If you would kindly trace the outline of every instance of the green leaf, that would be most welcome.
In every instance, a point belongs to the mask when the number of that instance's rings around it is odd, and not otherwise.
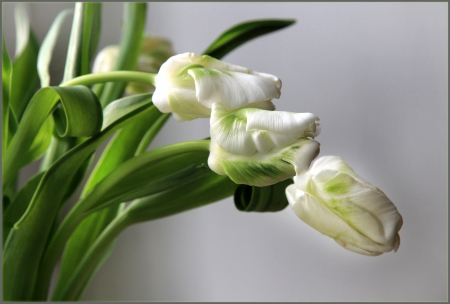
[[[4,35],[2,33],[2,155],[4,155],[6,149],[9,143],[9,140],[12,135],[9,126],[10,108],[9,104],[10,92],[10,82],[12,66],[6,47],[4,39]]]
[[[89,67],[95,53],[99,41],[101,24],[101,3],[87,2],[77,2],[75,5],[75,9],[67,55],[63,81],[66,82],[76,77],[89,73],[90,69]]]
[[[283,210],[288,204],[285,192],[286,187],[293,183],[291,179],[288,179],[273,185],[262,187],[243,185],[239,185],[236,190],[234,196],[235,205],[238,210],[248,212],[275,212]]]
[[[39,51],[37,62],[38,73],[40,78],[41,83],[41,87],[45,87],[50,85],[50,79],[49,68],[54,48],[61,28],[66,17],[74,11],[70,9],[66,9],[58,14],[58,15],[55,19],[44,40]]]
[[[200,172],[200,167],[186,169],[186,172],[182,171],[177,175],[172,173],[195,163],[196,160],[202,163],[207,163],[209,141],[191,141],[163,147],[151,150],[132,158],[120,165],[92,189],[86,196],[73,210],[82,214],[89,213],[113,204],[127,201],[159,192],[169,189],[181,184],[189,179],[189,175]],[[188,153],[196,151],[195,157],[189,154],[189,159],[178,154]],[[171,158],[178,155],[178,159]],[[165,177],[170,175],[170,179]]]
[[[144,153],[154,138],[158,133],[159,131],[171,115],[171,113],[165,113],[160,116],[146,133],[143,137],[136,151],[136,155],[138,155]]]
[[[9,104],[16,121],[20,121],[20,120],[29,100],[34,92],[38,81],[37,69],[36,68],[37,56],[39,49],[39,43],[30,28],[29,19],[24,4],[20,3],[15,7],[16,41],[16,51],[10,72],[9,100]]]
[[[10,88],[10,97],[9,102],[17,121],[20,121],[30,99],[36,89],[38,81],[37,67],[37,59],[39,48],[39,44],[34,34],[30,30],[28,43],[22,53],[13,61]]]
[[[144,36],[144,31],[146,16],[146,11],[147,7],[146,3],[131,3],[124,3],[124,23],[123,27],[119,54],[113,70],[134,70],[140,53],[142,40]],[[104,107],[109,103],[114,100],[121,97],[126,87],[126,82],[118,83],[113,84],[109,83],[104,86],[100,100]]]
[[[258,37],[284,28],[295,23],[295,20],[283,20],[270,19],[266,20],[258,20],[242,23],[234,26],[223,33],[202,53],[211,56],[215,58],[220,59],[233,50],[246,42]]]
[[[77,2],[75,5],[75,10],[73,20],[71,33],[68,48],[65,67],[64,72],[63,83],[71,79],[81,75],[81,62],[82,40],[83,18],[84,2]]]
[[[102,122],[102,114],[100,105],[98,100],[91,90],[83,86],[77,86],[73,87],[48,87],[40,89],[32,98],[24,114],[23,120],[19,125],[16,133],[12,139],[3,159],[3,185],[6,185],[18,170],[41,155],[32,153],[34,150],[40,153],[43,149],[40,147],[32,150],[35,139],[39,134],[41,128],[48,117],[60,100],[63,106],[65,115],[60,117],[55,121],[61,136],[90,136],[97,133],[100,129]],[[48,141],[43,140],[44,144]]]
[[[32,143],[28,151],[23,151],[26,152],[23,157],[26,161],[28,163],[38,159],[46,152],[50,144],[54,128],[54,123],[53,119],[49,118],[49,119],[45,120],[42,126],[39,130]]]
[[[119,166],[94,187],[82,200],[78,202],[65,219],[51,241],[42,262],[46,268],[52,268],[55,263],[67,237],[75,230],[66,247],[63,259],[63,267],[53,296],[57,297],[64,288],[73,273],[86,252],[79,251],[75,245],[87,245],[80,248],[89,248],[95,240],[93,233],[100,233],[104,230],[99,228],[100,224],[94,224],[92,219],[94,214],[88,218],[77,228],[78,223],[91,213],[99,209],[170,189],[186,183],[211,170],[204,165],[204,170],[193,166],[207,163],[209,141],[193,141],[155,149],[130,159]],[[104,220],[107,214],[114,211],[107,208],[108,212],[95,213],[96,218],[107,226],[108,222]],[[49,277],[40,277],[40,280],[49,280]],[[72,254],[72,249],[79,252]],[[182,153],[190,150],[190,153]],[[74,257],[79,254],[78,259]]]
[[[129,222],[135,223],[147,221],[172,215],[203,206],[207,204],[221,200],[233,194],[237,185],[226,176],[218,175],[210,170],[209,173],[201,177],[190,182],[160,193],[136,200],[130,204],[125,211]]]
[[[155,106],[139,113],[133,121],[120,130],[110,142],[105,150],[87,182],[82,195],[83,196],[121,164],[135,155],[136,147],[140,145],[141,139],[154,122],[161,114]],[[116,205],[111,208],[104,209],[89,216],[84,220],[79,225],[67,243],[61,263],[59,276],[55,292],[56,294],[66,282],[84,255],[87,248],[89,248],[96,238],[117,214],[120,206]],[[126,105],[119,102],[113,102],[104,110],[108,119],[121,114],[120,109]],[[134,97],[144,101],[148,100],[152,94],[142,94]]]
[[[18,193],[14,198],[7,209],[5,211],[3,215],[3,245],[5,240],[13,226],[22,216],[25,212],[31,200],[33,195],[39,184],[45,172],[40,172],[33,177],[29,179],[25,185]]]
[[[230,195],[234,192],[236,185],[225,176],[220,176],[216,174],[208,169],[207,172],[185,184],[174,187],[167,191],[138,200],[134,202],[117,217],[110,224],[97,239],[93,245],[91,246],[69,281],[62,293],[55,295],[51,300],[62,301],[73,300],[79,297],[85,283],[91,276],[109,245],[124,229],[137,222],[150,220],[171,215],[205,205],[209,203],[217,201]]]
[[[83,5],[83,13],[81,53],[81,75],[90,74],[90,63],[94,57],[97,47],[100,36],[101,24],[101,12],[102,4],[93,2],[84,2]]]
[[[3,251],[3,295],[5,301],[32,300],[40,261],[46,245],[48,237],[56,215],[66,191],[67,185],[79,167],[92,153],[97,147],[115,131],[127,124],[135,115],[152,106],[149,99],[146,104],[139,100],[141,107],[134,107],[133,103],[128,101],[135,98],[131,97],[124,101],[132,108],[122,107],[123,116],[116,116],[116,121],[111,121],[108,127],[68,152],[56,161],[45,173],[39,185],[27,210],[20,220],[15,224],[5,244]],[[53,272],[53,269],[39,269],[42,271]]]
[[[77,2],[75,5],[75,11],[72,25],[72,29],[68,48],[65,68],[63,82],[66,82],[85,73],[89,73],[89,65],[98,43],[100,33],[101,3]],[[72,141],[66,138],[60,138],[54,137],[52,146],[46,154],[41,165],[41,169],[45,170],[59,158],[63,154],[80,142],[78,141]],[[78,175],[83,177],[85,172],[81,167]],[[56,113],[62,112],[62,109],[56,109]],[[77,179],[74,179],[75,186]]]

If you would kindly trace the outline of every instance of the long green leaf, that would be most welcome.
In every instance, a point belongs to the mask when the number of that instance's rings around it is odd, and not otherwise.
[[[106,148],[85,186],[82,196],[89,192],[92,188],[107,176],[122,163],[134,156],[136,148],[140,143],[142,137],[154,122],[161,114],[156,107],[152,107],[136,116],[134,120],[118,132]],[[100,233],[117,214],[119,206],[114,206],[111,208],[107,208],[89,216],[80,224],[71,237],[66,246],[61,263],[58,281],[55,291],[56,292],[64,285],[76,267],[86,251]],[[114,118],[113,113],[120,114],[117,103],[113,103],[105,109],[107,118]],[[144,94],[139,97],[145,99],[150,98],[150,94]]]
[[[131,3],[124,3],[124,23],[123,27],[119,54],[113,70],[134,70],[140,53],[142,40],[144,36],[144,31],[146,16],[146,11],[147,7],[146,3]],[[126,82],[121,83],[114,83],[116,84],[109,83],[104,86],[100,100],[103,106],[105,106],[114,100],[121,97],[126,87]]]
[[[204,54],[220,59],[227,54],[244,43],[257,37],[279,30],[295,23],[295,20],[283,20],[269,19],[267,20],[256,20],[243,23],[236,25],[222,33],[203,53]]]
[[[92,190],[85,199],[79,202],[75,208],[73,208],[54,236],[43,259],[43,266],[51,268],[56,262],[57,254],[61,251],[66,239],[82,219],[86,215],[95,210],[137,198],[146,196],[171,189],[190,182],[211,171],[204,164],[198,167],[191,165],[192,161],[187,159],[182,163],[173,162],[174,158],[170,158],[170,163],[164,161],[165,165],[155,164],[154,153],[149,153],[132,159],[122,165]],[[64,288],[70,278],[86,252],[84,249],[84,252],[80,252],[80,259],[76,261],[72,260],[73,264],[71,273],[67,271],[65,281],[60,279],[55,290],[54,296],[57,296]],[[207,153],[202,153],[202,161],[207,157]],[[70,260],[74,255],[67,255]],[[164,168],[168,165],[171,170]],[[105,193],[112,193],[112,195],[105,195]],[[73,247],[76,250],[80,250],[80,248]],[[162,171],[167,174],[164,177]],[[151,171],[151,175],[146,173]]]
[[[128,125],[135,125],[137,121],[141,121],[143,117],[149,118],[149,112],[153,115],[158,115],[159,111],[153,106],[151,106],[151,94],[144,94],[125,98],[112,102],[104,111],[103,137],[99,139],[101,141],[107,138],[106,136],[118,128],[117,123],[123,120],[129,115],[133,118],[126,123],[125,128],[129,128]],[[81,236],[81,240],[75,237],[73,243],[67,245],[71,247],[69,256],[63,259],[60,278],[64,278],[66,270],[70,270],[72,265],[71,260],[78,261],[80,255],[84,253],[88,247],[83,246],[89,246],[101,232],[104,228],[102,224],[104,222],[108,223],[116,216],[118,209],[114,209],[109,208],[106,212],[101,211],[92,217],[89,217],[83,225],[91,229],[86,233],[82,230]],[[57,260],[52,261],[44,258],[44,260],[41,264],[36,287],[34,295],[36,300],[46,300],[53,267]],[[119,147],[119,145],[110,145],[111,148],[108,159],[120,159],[129,152],[123,147]],[[99,171],[106,175],[110,172],[107,169]],[[114,152],[115,147],[120,149],[116,156]],[[60,253],[58,250],[56,259]],[[118,134],[122,134],[121,129]],[[96,168],[94,172],[99,172]],[[93,185],[91,180],[89,184]],[[98,176],[99,174],[92,173]],[[75,246],[80,245],[80,247]]]
[[[85,2],[83,11],[82,35],[81,44],[82,47],[81,52],[81,71],[80,75],[84,75],[90,73],[90,64],[95,54],[100,36],[102,4],[93,2]]]
[[[66,9],[58,14],[54,21],[43,42],[39,51],[37,62],[38,73],[40,78],[41,83],[41,87],[45,87],[50,85],[50,79],[49,68],[54,48],[61,28],[66,17],[74,11],[70,9]]]
[[[192,166],[207,163],[209,141],[201,142],[188,142],[152,150],[131,159],[120,165],[92,189],[83,200],[77,203],[63,222],[55,235],[43,260],[46,268],[50,268],[56,263],[56,259],[64,244],[66,239],[84,217],[97,210],[116,204],[170,189],[170,188],[184,184],[210,171],[205,165],[203,170]],[[54,297],[62,291],[86,252],[78,248],[89,248],[96,239],[91,236],[90,243],[86,242],[93,230],[80,231],[80,227],[78,227],[66,247],[63,262],[66,262],[66,270],[62,271],[55,290]],[[96,232],[101,232],[98,225],[80,226],[84,228],[90,227]],[[96,213],[98,219],[106,215],[103,213]],[[78,258],[72,253],[72,249],[78,251]],[[74,245],[88,244],[88,247],[78,247]],[[91,217],[87,217],[88,222],[91,223]],[[189,153],[181,153],[184,151],[192,151]]]
[[[44,172],[40,172],[30,179],[27,182],[23,188],[19,192],[15,197],[9,206],[5,211],[3,215],[3,245],[5,240],[13,226],[24,214],[31,200],[33,195],[39,184]]]
[[[97,46],[100,33],[101,13],[101,3],[81,2],[75,3],[75,9],[65,66],[63,82],[66,82],[85,73],[89,72],[88,68],[93,55]],[[41,170],[45,170],[59,158],[63,154],[80,142],[78,141],[73,141],[67,138],[63,138],[53,137],[52,141],[53,143],[47,152],[41,164]],[[83,178],[85,171],[81,168],[77,175]],[[76,180],[82,180],[77,178],[72,185],[76,186]],[[55,113],[61,112],[61,109],[57,109]]]
[[[82,39],[83,15],[84,3],[80,2],[75,3],[75,8],[73,20],[71,33],[68,48],[65,67],[64,72],[63,83],[71,79],[81,75],[81,52],[82,48],[81,43]]]
[[[17,120],[20,121],[30,99],[34,92],[35,92],[38,81],[38,77],[36,65],[37,65],[37,57],[39,49],[39,44],[33,32],[30,29],[28,44],[20,55],[13,61],[12,68],[12,72],[10,88],[10,106]]]
[[[88,251],[69,281],[63,292],[54,296],[52,300],[61,301],[66,301],[78,298],[85,283],[92,274],[110,243],[125,229],[131,225],[138,222],[150,220],[171,215],[205,205],[209,203],[217,201],[230,195],[234,192],[236,185],[227,177],[218,175],[208,169],[208,173],[204,174],[188,183],[140,200],[132,204],[113,221],[110,224],[102,233]]]
[[[10,78],[9,99],[10,106],[16,121],[20,120],[30,98],[36,89],[37,80],[37,72],[36,67],[37,55],[39,48],[39,44],[35,36],[31,30],[28,16],[24,4],[20,3],[15,8],[16,40],[16,51],[12,65]]]
[[[9,127],[10,108],[9,104],[10,92],[10,82],[12,67],[11,63],[6,47],[3,32],[2,34],[2,155],[4,155],[6,149],[9,143],[10,133],[11,131]]]
[[[112,133],[126,124],[137,114],[151,106],[151,101],[147,100],[139,100],[135,102],[141,106],[137,108],[135,103],[131,103],[129,107],[122,107],[122,116],[111,122],[99,133],[68,152],[54,163],[44,175],[24,216],[14,226],[5,244],[3,252],[3,286],[4,300],[10,301],[29,300],[33,299],[34,288],[40,261],[55,217],[62,199],[66,192],[67,183],[79,167],[103,141],[109,137]],[[124,100],[127,102],[134,97]],[[27,272],[27,276],[22,275]]]
[[[3,159],[3,185],[7,184],[19,169],[39,156],[30,154],[31,148],[34,141],[45,121],[53,110],[60,99],[66,114],[56,123],[61,136],[91,136],[99,131],[102,123],[102,114],[100,105],[98,100],[91,90],[83,86],[76,86],[74,87],[48,87],[40,89],[32,98],[16,133],[13,138]]]

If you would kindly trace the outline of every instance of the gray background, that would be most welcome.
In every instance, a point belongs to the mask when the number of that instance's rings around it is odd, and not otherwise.
[[[149,3],[146,28],[148,32],[172,40],[176,53],[189,52],[201,53],[225,28],[250,19],[269,18],[293,18],[298,21],[295,25],[278,32],[259,38],[237,49],[222,60],[281,77],[283,82],[282,97],[275,101],[278,110],[314,113],[321,118],[322,133],[317,139],[321,144],[321,155],[340,155],[362,176],[383,190],[397,206],[404,219],[399,252],[375,257],[366,257],[344,250],[331,239],[322,235],[299,220],[289,208],[275,214],[248,214],[237,211],[231,199],[175,216],[131,227],[118,238],[114,252],[95,277],[85,293],[84,300],[199,301],[433,301],[447,300],[448,248],[447,166],[448,54],[448,3]],[[155,141],[155,146],[208,136],[208,119],[180,123],[170,120]],[[33,26],[41,41],[58,11],[73,6],[68,3],[42,4],[28,4]],[[120,3],[104,4],[103,34],[100,47],[119,42],[122,8]],[[14,51],[13,5],[4,5],[4,31],[10,54]],[[71,20],[67,20],[52,69],[58,76],[63,66]],[[56,85],[61,79],[57,77],[51,81]]]

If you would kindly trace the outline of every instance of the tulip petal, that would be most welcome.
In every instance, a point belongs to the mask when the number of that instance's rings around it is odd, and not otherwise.
[[[376,255],[393,250],[397,250],[400,243],[398,232],[402,225],[402,218],[395,206],[382,191],[367,182],[355,173],[340,157],[326,156],[316,160],[308,171],[301,175],[297,175],[294,179],[295,183],[287,194],[291,204],[296,207],[296,213],[300,218],[319,231],[335,239],[337,243],[349,250],[366,255]]]
[[[161,67],[155,79],[155,89],[153,100],[158,109],[164,113],[174,113],[174,117],[181,121],[210,116],[212,104],[218,100],[230,109],[235,109],[243,107],[259,108],[269,110],[276,109],[270,99],[280,96],[281,81],[273,75],[255,72],[249,69],[223,62],[208,56],[202,56],[192,53],[185,53],[170,57]]]
[[[305,171],[313,159],[318,155],[319,143],[313,140],[309,140],[305,138],[298,139],[292,146],[282,147],[283,148],[276,147],[267,153],[263,153],[257,152],[251,155],[241,155],[229,152],[220,146],[212,136],[211,140],[210,155],[208,160],[208,164],[211,169],[218,174],[223,175],[228,175],[236,184],[244,184],[256,186],[268,186],[284,180],[295,175],[297,168]]]
[[[269,152],[275,146],[282,148],[294,143],[300,138],[305,136],[305,125],[315,123],[316,117],[312,114],[306,114],[311,119],[305,123],[298,123],[299,120],[305,121],[292,113],[284,112],[276,112],[250,108],[245,108],[234,111],[229,110],[219,102],[213,103],[210,124],[211,128],[210,132],[212,137],[221,147],[229,152],[244,155],[251,155],[256,152],[265,153]],[[249,129],[249,117],[252,117],[253,125]],[[268,123],[258,122],[264,119],[271,122]],[[286,120],[277,124],[276,119],[281,120]],[[293,129],[288,123],[296,124]],[[272,129],[278,131],[273,133]],[[310,163],[305,167],[308,168]],[[285,133],[281,133],[284,129]],[[256,128],[261,126],[261,129]]]
[[[300,113],[282,112],[252,111],[247,116],[247,130],[269,130],[278,133],[301,133],[308,128],[310,124],[313,124],[320,119],[313,114],[309,113]]]
[[[361,254],[370,255],[378,255],[388,250],[384,247],[374,242],[362,235],[340,217],[336,216],[334,212],[320,201],[314,196],[299,189],[294,185],[289,185],[286,190],[286,194],[293,211],[300,219],[313,228],[326,235],[332,238],[342,246],[347,249]]]
[[[210,108],[214,102],[220,102],[229,109],[236,109],[245,107],[249,104],[270,100],[274,98],[279,98],[280,94],[280,90],[271,82],[263,78],[254,75],[207,68],[192,68],[187,71],[194,78],[196,89],[197,100],[205,106]]]

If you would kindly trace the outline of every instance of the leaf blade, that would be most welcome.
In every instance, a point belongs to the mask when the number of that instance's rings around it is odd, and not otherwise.
[[[39,269],[39,265],[51,227],[64,194],[67,181],[75,173],[77,169],[103,141],[109,137],[111,133],[122,127],[142,111],[153,105],[150,101],[128,111],[124,110],[124,115],[118,118],[102,131],[68,152],[59,159],[46,171],[24,216],[16,223],[5,244],[3,255],[3,276],[8,279],[3,281],[4,300],[30,300],[33,296],[38,270],[50,272],[50,278],[53,269]],[[19,275],[27,272],[27,276]]]
[[[37,64],[38,72],[40,79],[41,83],[41,87],[45,87],[50,85],[50,79],[49,68],[52,56],[53,51],[61,28],[65,19],[69,14],[74,11],[70,9],[66,9],[59,13],[55,19],[42,43],[41,47],[38,54]]]
[[[238,24],[225,31],[214,41],[207,48],[203,53],[204,54],[215,58],[220,59],[233,50],[243,44],[255,38],[284,28],[295,23],[295,20],[287,19],[288,20],[267,19],[265,20],[258,20],[250,21]]]
[[[24,114],[23,120],[19,125],[17,131],[12,139],[8,148],[2,160],[3,164],[3,185],[6,185],[15,173],[22,167],[32,161],[39,155],[29,155],[30,148],[46,119],[53,110],[60,100],[63,105],[65,117],[65,125],[63,120],[56,122],[63,136],[89,136],[98,132],[102,123],[102,114],[100,105],[98,100],[94,93],[86,87],[82,86],[76,86],[74,87],[48,87],[40,89],[32,98]],[[38,153],[43,149],[37,149]]]

